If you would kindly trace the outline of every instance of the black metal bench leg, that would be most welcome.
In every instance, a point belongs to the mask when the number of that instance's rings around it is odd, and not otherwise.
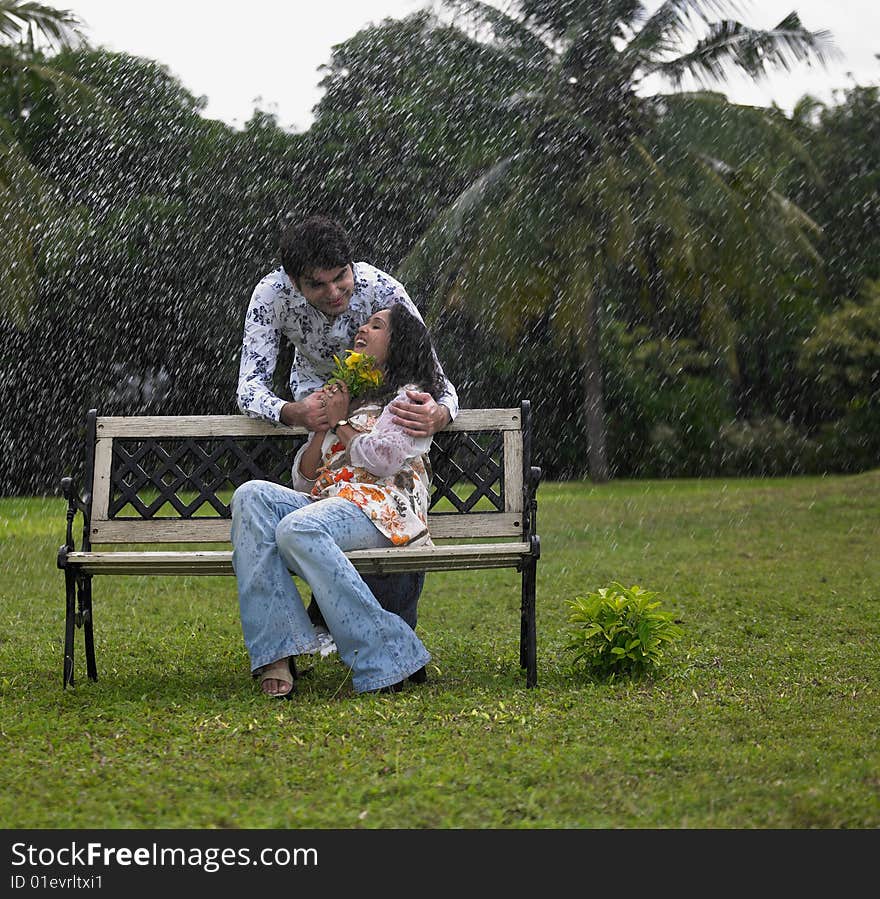
[[[65,569],[66,616],[65,627],[63,671],[63,687],[74,684],[74,634],[76,615],[76,585],[74,572]]]
[[[86,576],[81,579],[79,587],[79,606],[84,633],[86,660],[88,677],[93,681],[97,681],[97,672],[94,643],[92,600],[92,576]]]
[[[535,687],[537,683],[536,636],[536,561],[532,560],[523,566],[522,573],[521,631],[520,638],[520,666],[526,669],[526,687]]]

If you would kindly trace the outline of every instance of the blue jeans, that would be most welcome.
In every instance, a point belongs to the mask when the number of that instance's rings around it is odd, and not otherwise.
[[[382,607],[397,614],[415,630],[417,625],[418,605],[425,578],[425,572],[399,572],[401,573],[365,575],[363,577],[365,583]],[[306,610],[314,626],[327,627],[313,598]]]
[[[337,498],[314,501],[307,495],[267,481],[253,480],[236,489],[232,499],[232,559],[237,581],[242,630],[253,670],[286,657],[316,650],[320,645],[291,572],[307,582],[336,643],[340,659],[352,669],[354,691],[363,692],[395,684],[420,669],[431,657],[411,627],[399,616],[382,608],[346,556],[346,550],[385,547],[392,544],[353,502]]]

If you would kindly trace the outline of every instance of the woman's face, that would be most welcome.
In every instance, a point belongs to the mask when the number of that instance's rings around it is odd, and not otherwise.
[[[391,335],[390,320],[391,312],[387,309],[376,313],[358,330],[354,341],[353,350],[374,357],[379,368],[384,367],[388,354]]]

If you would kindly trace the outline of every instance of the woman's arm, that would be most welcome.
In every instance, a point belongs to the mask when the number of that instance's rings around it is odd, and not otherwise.
[[[353,433],[347,444],[350,458],[353,465],[364,468],[379,477],[388,477],[400,470],[408,460],[429,451],[432,441],[431,436],[419,437],[411,437],[403,427],[395,423],[390,403],[383,410],[373,429],[368,433],[359,433],[352,428]],[[405,390],[397,396],[406,396]]]
[[[314,482],[322,462],[322,446],[326,431],[312,433],[309,441],[299,456],[298,474],[307,481]]]
[[[307,442],[302,445],[296,454],[292,466],[292,489],[306,493],[310,493],[314,485],[317,472],[311,477],[306,478],[301,463],[307,452],[318,453],[319,460],[323,457],[320,452],[326,432],[312,434]],[[308,472],[312,471],[311,465],[307,464]]]

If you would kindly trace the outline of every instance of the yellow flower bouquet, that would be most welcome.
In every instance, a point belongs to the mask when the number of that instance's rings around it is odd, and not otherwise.
[[[376,365],[374,357],[347,349],[345,360],[340,360],[339,356],[333,355],[335,366],[327,384],[340,383],[347,385],[350,397],[354,398],[366,389],[380,386],[382,382],[382,374]]]

